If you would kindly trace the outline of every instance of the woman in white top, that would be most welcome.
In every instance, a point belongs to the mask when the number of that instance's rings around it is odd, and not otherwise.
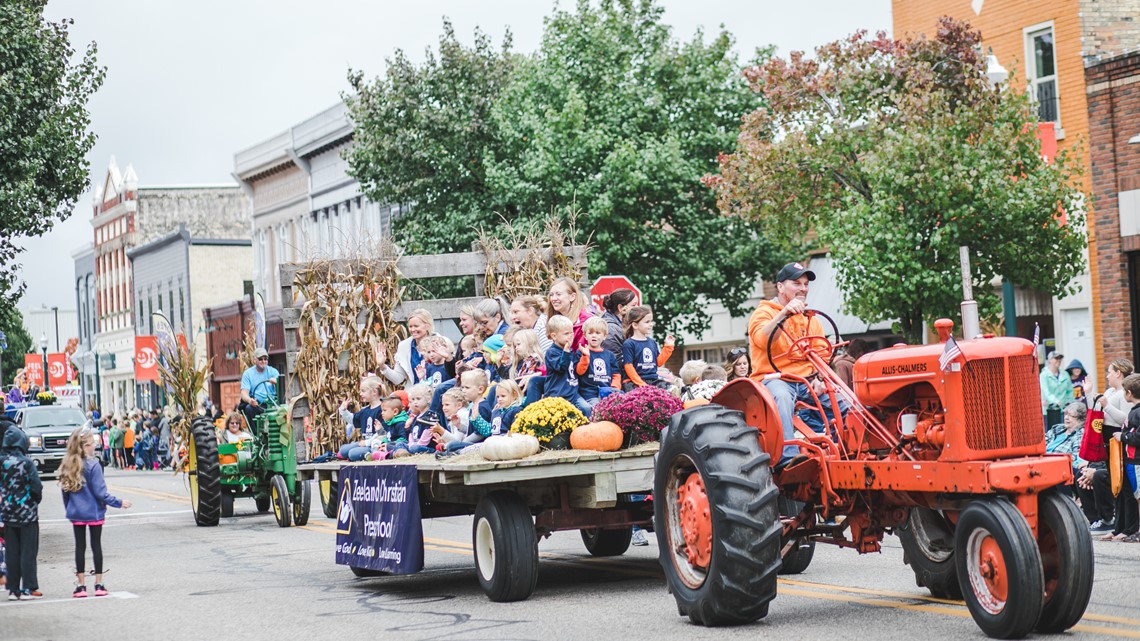
[[[1132,405],[1125,400],[1122,386],[1122,382],[1125,377],[1133,372],[1132,363],[1126,359],[1116,359],[1110,363],[1106,371],[1106,381],[1108,386],[1104,394],[1097,399],[1095,405],[1105,413],[1104,428],[1112,428],[1111,432],[1119,429],[1126,424],[1128,414],[1131,409]]]
[[[425,337],[434,334],[434,322],[430,313],[426,309],[418,308],[409,313],[407,323],[409,337],[399,342],[393,361],[389,365],[386,345],[382,343],[377,346],[375,356],[381,374],[394,384],[403,384],[406,390],[419,382],[416,373],[416,368],[424,360],[419,350],[419,341]]]

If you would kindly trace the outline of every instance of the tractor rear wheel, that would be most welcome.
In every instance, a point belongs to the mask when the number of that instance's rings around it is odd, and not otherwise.
[[[339,497],[338,496],[337,483],[330,479],[320,479],[318,483],[319,494],[323,513],[327,518],[336,519],[337,515]]]
[[[187,458],[188,483],[190,491],[190,501],[195,521],[198,526],[214,526],[218,525],[221,509],[221,499],[220,472],[216,436],[213,424],[202,417],[192,421]]]
[[[298,480],[299,490],[297,499],[293,501],[293,521],[295,525],[300,526],[306,525],[309,518],[311,503],[311,485],[308,481]]]
[[[959,584],[957,567],[954,558],[954,528],[940,512],[924,507],[912,507],[905,525],[895,530],[904,550],[904,563],[910,565],[915,575],[916,584],[920,587],[926,587],[935,598],[958,600],[963,597]]]
[[[791,546],[783,556],[782,563],[779,574],[784,575],[802,573],[807,569],[813,558],[816,544],[814,539],[807,537],[800,537],[790,541],[782,539],[782,547]],[[781,517],[796,517],[803,509],[804,503],[781,496],[778,502]]]
[[[655,471],[654,494],[655,521],[660,559],[669,589],[673,594],[680,613],[695,623],[708,626],[745,624],[767,616],[769,603],[776,595],[777,573],[780,567],[781,531],[777,501],[779,492],[772,481],[769,456],[761,447],[757,430],[746,423],[741,412],[710,403],[675,414],[662,440]]]
[[[291,524],[290,495],[284,477],[276,473],[271,479],[270,485],[271,493],[271,498],[275,517],[278,525],[283,528],[288,528]]]
[[[1034,629],[1038,632],[1049,633],[1063,632],[1076,624],[1082,617],[1091,597],[1094,575],[1094,562],[1092,540],[1083,514],[1074,501],[1055,491],[1039,495],[1038,544],[1042,560],[1045,584],[1045,599],[1041,616]]]
[[[1044,579],[1041,560],[1036,541],[1023,515],[1007,500],[995,497],[972,501],[961,513],[955,531],[955,559],[965,602],[976,624],[990,637],[1005,639],[1022,638],[1028,634],[1041,616],[1044,598]]]
[[[614,529],[592,528],[584,528],[580,530],[581,537],[586,548],[592,556],[600,557],[619,556],[625,553],[631,544],[633,530],[629,527]]]

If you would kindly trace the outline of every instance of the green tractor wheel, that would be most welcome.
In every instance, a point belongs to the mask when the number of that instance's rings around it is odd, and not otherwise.
[[[337,482],[330,479],[320,479],[318,482],[319,494],[323,513],[327,518],[336,519],[337,515],[339,496],[338,498]]]
[[[196,524],[200,526],[214,526],[218,525],[222,504],[220,480],[220,472],[216,438],[213,424],[203,417],[192,421],[190,439],[188,444],[187,467],[191,504]]]
[[[309,519],[311,500],[311,485],[309,481],[297,480],[299,492],[297,497],[293,501],[293,521],[295,525],[300,526],[306,525]]]
[[[279,475],[274,475],[271,479],[271,496],[275,518],[279,526],[283,528],[288,528],[291,524],[291,511],[289,490],[283,476]]]
[[[233,517],[234,513],[234,495],[232,490],[228,488],[222,488],[220,495],[220,509],[221,517],[226,518]]]

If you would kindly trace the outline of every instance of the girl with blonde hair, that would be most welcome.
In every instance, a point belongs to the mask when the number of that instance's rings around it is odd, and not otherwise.
[[[101,530],[104,523],[107,506],[125,509],[132,507],[130,500],[121,500],[109,493],[104,479],[102,467],[95,455],[95,435],[89,427],[83,427],[74,431],[69,438],[65,455],[59,471],[59,482],[65,507],[66,518],[72,523],[75,543],[75,568],[77,585],[73,592],[73,598],[86,598],[85,569],[86,543],[89,535],[95,575],[94,596],[107,596],[108,592],[103,582],[103,553],[101,545]]]

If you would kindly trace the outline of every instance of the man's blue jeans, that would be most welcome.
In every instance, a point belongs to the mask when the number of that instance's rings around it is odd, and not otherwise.
[[[784,441],[795,439],[793,419],[796,401],[814,402],[807,384],[774,379],[763,381],[775,400],[783,431]],[[818,411],[810,410],[801,410],[799,414],[806,424],[815,431],[821,433],[825,431],[825,425],[820,419]],[[829,423],[833,416],[829,394],[819,396]],[[783,459],[799,455],[799,447],[794,445],[785,445],[782,454]],[[838,400],[842,416],[846,414],[847,408],[842,398]]]

